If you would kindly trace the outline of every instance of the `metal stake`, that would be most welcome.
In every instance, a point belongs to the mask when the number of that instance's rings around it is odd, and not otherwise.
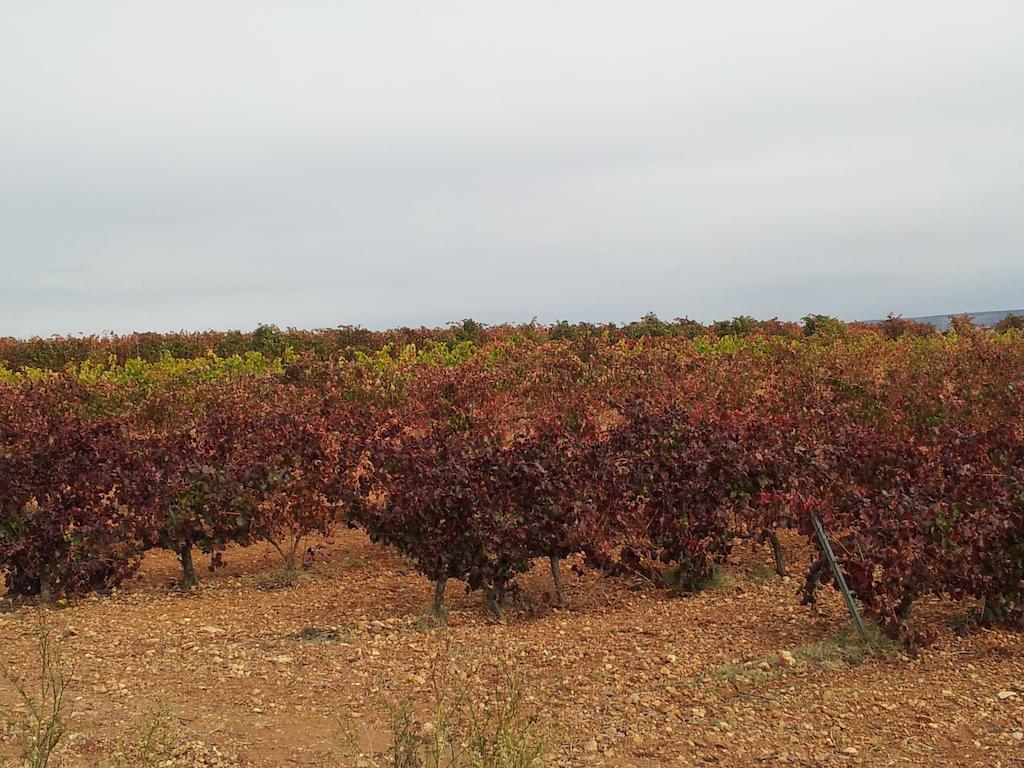
[[[849,589],[826,535],[823,527],[817,516],[812,516],[812,522],[821,547],[832,569],[836,581],[839,585],[850,613],[862,638],[868,641],[868,634],[860,615],[853,596]]]

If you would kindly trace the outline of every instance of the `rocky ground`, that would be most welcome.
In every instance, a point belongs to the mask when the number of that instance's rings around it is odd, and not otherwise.
[[[388,706],[411,700],[426,723],[440,659],[452,659],[458,688],[470,696],[492,696],[501,673],[523,676],[529,706],[551,746],[548,764],[562,766],[891,766],[1024,766],[1024,635],[964,626],[973,604],[923,603],[915,618],[939,637],[914,660],[886,645],[867,647],[853,641],[841,600],[829,590],[816,610],[799,605],[796,580],[773,575],[768,552],[741,544],[718,584],[696,596],[680,598],[621,579],[566,574],[570,608],[553,607],[548,572],[540,565],[522,581],[533,608],[510,612],[501,624],[490,618],[479,595],[449,585],[449,622],[439,627],[424,616],[432,587],[397,556],[374,545],[356,531],[345,531],[324,546],[318,562],[292,583],[277,572],[276,554],[262,546],[228,553],[226,568],[205,576],[202,588],[188,595],[172,589],[177,563],[163,552],[150,554],[138,576],[117,593],[39,612],[28,605],[0,614],[0,657],[17,675],[37,671],[35,629],[43,618],[76,671],[67,697],[73,706],[68,759],[71,765],[131,765],[131,745],[153,729],[155,711],[174,733],[173,765],[270,766],[367,766],[388,740]],[[0,756],[14,756],[17,735],[11,726],[0,726]],[[807,557],[798,538],[784,540],[795,572]],[[14,704],[14,690],[0,681],[0,706]]]

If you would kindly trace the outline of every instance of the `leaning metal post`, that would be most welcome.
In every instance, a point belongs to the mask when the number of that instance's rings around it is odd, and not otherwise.
[[[812,521],[821,547],[832,569],[833,573],[843,595],[849,611],[862,638],[868,640],[868,635],[860,615],[853,596],[849,589],[826,535],[823,527],[817,516],[813,516]]]

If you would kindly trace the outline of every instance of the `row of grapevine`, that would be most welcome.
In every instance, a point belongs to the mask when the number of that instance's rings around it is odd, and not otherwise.
[[[397,348],[431,342],[450,344],[465,342],[481,345],[523,336],[538,340],[584,340],[601,343],[648,338],[688,338],[763,335],[780,336],[794,339],[818,333],[834,333],[850,328],[892,339],[905,335],[921,337],[937,333],[934,326],[893,316],[877,324],[856,323],[847,325],[823,315],[809,315],[800,323],[773,320],[761,321],[746,316],[705,324],[686,318],[665,321],[650,313],[639,320],[619,325],[559,322],[552,325],[487,326],[469,319],[440,328],[402,328],[378,332],[352,326],[314,330],[284,329],[264,324],[252,331],[147,333],[71,336],[24,339],[0,337],[0,367],[18,371],[28,369],[61,370],[70,365],[93,364],[105,365],[113,358],[119,365],[135,359],[151,363],[167,358],[189,360],[212,353],[223,358],[257,353],[271,359],[294,355],[326,360],[352,356],[357,352],[371,355],[389,346]],[[1024,317],[1009,315],[995,329],[1001,331],[1024,328]],[[957,318],[953,326],[963,329],[970,326],[969,318]]]
[[[516,579],[540,557],[551,563],[558,599],[563,599],[560,564],[565,557],[609,573],[629,571],[688,590],[699,588],[726,557],[739,533],[773,540],[776,527],[793,525],[813,541],[812,516],[820,518],[829,530],[849,583],[866,609],[909,643],[917,637],[909,622],[912,604],[925,595],[982,599],[987,620],[1020,621],[1024,596],[1024,336],[1012,330],[999,334],[964,326],[947,335],[835,325],[819,317],[808,335],[758,331],[742,336],[659,334],[626,336],[511,333],[485,342],[430,340],[327,360],[314,356],[242,356],[97,363],[0,375],[0,562],[11,594],[51,597],[109,587],[131,573],[147,550],[158,546],[178,553],[186,582],[195,583],[194,549],[218,559],[227,547],[268,540],[293,567],[305,535],[345,523],[404,553],[435,586],[437,609],[451,578],[482,591],[495,613],[518,594]],[[811,601],[829,573],[818,560],[808,565],[805,598]]]

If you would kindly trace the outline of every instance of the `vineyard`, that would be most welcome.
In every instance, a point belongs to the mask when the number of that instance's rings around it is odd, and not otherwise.
[[[1024,615],[1024,335],[1012,325],[989,331],[958,321],[947,333],[897,319],[870,326],[811,316],[802,325],[739,319],[711,327],[648,318],[628,326],[530,326],[490,329],[468,322],[445,331],[321,336],[263,329],[252,335],[79,340],[10,342],[0,346],[7,367],[0,369],[0,564],[9,604],[69,602],[118,589],[155,549],[177,562],[179,587],[190,590],[252,544],[275,552],[285,573],[301,572],[326,556],[321,542],[338,532],[359,531],[415,569],[432,596],[421,608],[441,618],[464,588],[495,621],[529,610],[531,590],[523,587],[542,563],[555,605],[567,607],[569,574],[642,584],[669,595],[696,595],[714,582],[736,548],[749,541],[779,575],[793,574],[803,587],[791,599],[813,605],[834,580],[815,537],[814,520],[821,522],[860,610],[912,656],[926,650],[939,628],[913,610],[924,601],[955,601],[979,625],[1019,629]]]

